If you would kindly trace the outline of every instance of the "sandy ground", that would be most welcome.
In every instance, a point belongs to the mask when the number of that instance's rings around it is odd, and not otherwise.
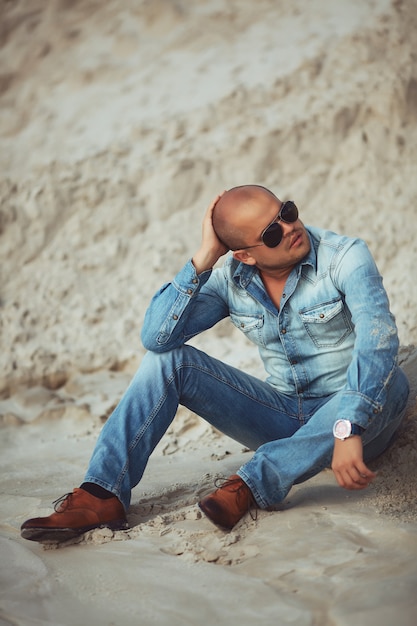
[[[0,432],[0,625],[98,625],[275,624],[322,626],[415,626],[417,618],[417,332],[414,270],[416,265],[417,135],[417,4],[415,0],[343,0],[177,1],[5,0],[0,4]],[[379,477],[366,492],[352,493],[338,488],[330,470],[293,489],[279,509],[243,519],[231,533],[222,533],[201,516],[195,502],[212,488],[215,477],[232,474],[251,454],[182,408],[151,460],[142,482],[134,489],[128,532],[98,530],[56,550],[20,539],[19,526],[27,517],[50,513],[51,501],[80,484],[98,432],[125,389],[142,356],[139,334],[149,297],[195,252],[205,207],[220,190],[243,183],[259,183],[298,203],[304,222],[363,237],[376,257],[397,320],[401,343],[400,361],[411,381],[411,391],[406,420],[394,446],[372,465]],[[222,324],[193,342],[218,357],[263,377],[255,350],[228,324]]]

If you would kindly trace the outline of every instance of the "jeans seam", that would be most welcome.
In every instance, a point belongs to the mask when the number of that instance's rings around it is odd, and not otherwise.
[[[130,464],[129,459],[130,454],[134,450],[141,440],[144,434],[154,420],[167,397],[168,393],[167,392],[169,386],[175,378],[175,374],[179,368],[175,368],[175,370],[167,381],[167,384],[165,385],[164,394],[161,394],[159,401],[155,406],[152,411],[135,436],[128,448],[128,458],[121,470],[115,483],[119,492],[124,479],[128,470]]]

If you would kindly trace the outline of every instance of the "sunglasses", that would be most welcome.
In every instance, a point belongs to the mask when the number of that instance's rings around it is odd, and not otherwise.
[[[264,245],[270,248],[276,248],[280,243],[283,236],[283,230],[279,222],[282,221],[286,223],[294,223],[298,218],[298,209],[294,202],[289,200],[282,204],[279,213],[269,225],[262,231],[261,235],[262,243],[240,248],[238,250],[243,250]]]

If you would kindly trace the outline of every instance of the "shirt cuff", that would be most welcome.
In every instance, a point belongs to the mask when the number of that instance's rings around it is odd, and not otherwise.
[[[342,395],[337,415],[339,418],[346,419],[353,423],[366,429],[383,409],[382,405],[372,400],[367,396],[356,391],[344,391]]]
[[[198,275],[191,259],[190,259],[177,274],[173,280],[173,284],[178,291],[191,296],[206,283],[211,274],[212,270],[207,270]]]

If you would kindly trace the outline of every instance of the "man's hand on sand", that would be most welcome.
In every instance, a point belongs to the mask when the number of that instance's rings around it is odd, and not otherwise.
[[[363,460],[363,446],[361,436],[354,436],[343,440],[335,439],[332,466],[331,466],[337,481],[340,486],[346,489],[353,490],[360,490],[365,488],[376,478],[376,473],[370,470],[365,464]]]

